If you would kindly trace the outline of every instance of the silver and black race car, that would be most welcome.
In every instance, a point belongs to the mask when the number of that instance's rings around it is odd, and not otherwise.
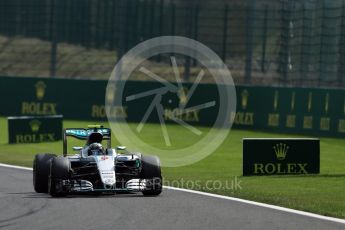
[[[119,146],[113,150],[111,147],[111,130],[102,126],[90,126],[86,129],[65,129],[63,141],[63,156],[57,156],[53,154],[36,154],[33,164],[33,183],[35,191],[39,193],[48,193],[52,196],[64,196],[68,194],[93,193],[98,193],[102,194],[107,193],[141,192],[145,195],[151,196],[155,196],[160,194],[162,190],[162,178],[159,158],[155,156],[147,156],[140,153],[132,153],[127,151],[125,147]],[[78,154],[72,155],[67,155],[67,137],[69,136],[82,140],[86,140],[86,145],[83,147],[73,147],[73,151],[78,151]],[[106,147],[102,146],[102,141],[107,141]]]

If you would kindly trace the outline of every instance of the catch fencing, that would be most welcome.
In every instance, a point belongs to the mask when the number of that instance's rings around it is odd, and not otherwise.
[[[215,1],[207,0],[201,1],[165,0],[0,0],[0,75],[39,76],[97,78],[107,78],[116,62],[121,56],[138,43],[154,37],[167,35],[188,37],[200,41],[218,54],[231,70],[235,83],[261,85],[298,86],[319,87],[343,87],[345,82],[345,0],[279,0]],[[186,82],[191,81],[198,63],[181,58],[180,63],[183,67],[183,75]],[[151,60],[150,64],[161,75],[167,74],[165,70],[171,65],[163,55]]]

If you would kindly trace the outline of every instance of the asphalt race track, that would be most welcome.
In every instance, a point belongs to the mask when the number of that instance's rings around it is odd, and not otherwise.
[[[35,193],[32,184],[32,172],[27,170],[0,167],[0,229],[122,229],[196,229],[200,230],[205,229],[311,229],[345,229],[345,224],[315,218],[252,205],[243,203],[179,191],[164,189],[162,195],[157,197],[144,197],[140,195],[77,196],[72,196],[64,198],[52,198],[48,195]]]

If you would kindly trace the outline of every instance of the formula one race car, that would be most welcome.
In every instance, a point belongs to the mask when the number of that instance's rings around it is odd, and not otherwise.
[[[89,126],[88,129],[68,129],[64,130],[63,146],[63,156],[57,156],[53,154],[36,154],[33,165],[33,183],[35,191],[39,193],[48,193],[52,196],[64,196],[68,194],[78,193],[108,193],[141,192],[145,195],[151,196],[155,196],[160,194],[162,190],[162,180],[160,164],[158,157],[154,156],[146,156],[139,153],[129,153],[124,146],[120,146],[115,149],[111,149],[111,130],[102,126]],[[86,140],[86,145],[83,147],[73,147],[73,151],[78,151],[78,154],[67,156],[67,137],[69,136],[82,140]],[[102,141],[107,139],[107,147],[103,148]]]

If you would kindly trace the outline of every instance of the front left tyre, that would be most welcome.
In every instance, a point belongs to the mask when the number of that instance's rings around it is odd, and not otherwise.
[[[162,191],[162,177],[161,172],[160,161],[158,157],[156,156],[144,156],[146,155],[142,156],[142,164],[141,179],[145,179],[147,184],[146,183],[146,187],[142,192],[144,196],[158,196]]]
[[[33,182],[34,190],[38,193],[47,193],[48,191],[48,180],[50,168],[50,160],[55,157],[56,157],[56,155],[48,153],[46,154],[36,154],[34,159],[33,166]]]

